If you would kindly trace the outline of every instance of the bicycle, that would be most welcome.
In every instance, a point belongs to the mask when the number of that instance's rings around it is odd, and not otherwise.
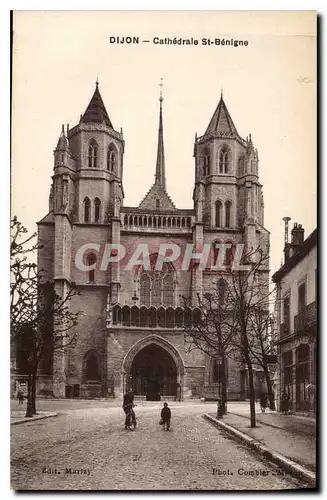
[[[137,406],[135,405],[128,405],[125,419],[125,429],[132,430],[134,430],[136,427],[136,418],[135,413],[133,409],[134,406]]]

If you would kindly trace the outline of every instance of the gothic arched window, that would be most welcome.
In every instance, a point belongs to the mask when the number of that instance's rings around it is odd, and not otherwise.
[[[141,275],[140,280],[140,302],[141,304],[146,306],[150,306],[150,276],[145,272],[144,271]]]
[[[174,301],[174,277],[173,273],[169,272],[164,276],[163,281],[163,304],[165,307],[170,306],[172,306]]]
[[[95,222],[99,222],[100,218],[100,214],[101,202],[99,198],[95,198],[94,203],[94,220]]]
[[[210,153],[209,149],[206,148],[204,151],[203,164],[203,173],[204,177],[205,177],[210,174]]]
[[[96,257],[94,254],[90,254],[87,258],[87,265],[91,267],[88,272],[89,273],[88,278],[88,282],[90,283],[94,283],[95,281],[95,273]]]
[[[226,250],[225,265],[230,268],[231,267],[233,262],[234,256],[233,242],[229,241],[227,241],[226,244],[230,244],[231,245],[229,249],[228,247]]]
[[[227,147],[225,145],[221,150],[219,156],[219,173],[228,173],[229,169],[229,152]]]
[[[97,144],[94,140],[92,140],[89,145],[88,152],[88,164],[89,168],[97,168],[98,149]]]
[[[213,359],[212,374],[212,382],[214,383],[218,383],[219,381],[219,362],[215,359],[214,361]]]
[[[225,227],[229,228],[230,226],[231,228],[231,205],[232,205],[230,201],[227,201],[225,204]]]
[[[110,172],[114,172],[116,171],[117,155],[116,149],[114,145],[112,144],[110,144],[110,145],[107,152],[107,168]]]
[[[162,305],[166,307],[174,305],[174,270],[172,266],[167,263],[163,263],[162,270],[155,270],[155,265],[157,256],[150,256],[151,266],[151,271],[142,271],[140,278],[140,303],[141,305],[158,307]]]
[[[211,383],[222,383],[224,379],[228,377],[228,369],[227,360],[225,360],[225,367],[226,371],[224,374],[223,365],[221,359],[213,358],[211,362]]]
[[[91,206],[90,199],[87,197],[85,197],[84,202],[84,222],[90,222],[90,210]]]
[[[217,227],[221,227],[222,225],[222,204],[220,201],[216,201],[215,208],[215,226]]]
[[[224,305],[226,297],[227,286],[227,282],[222,278],[220,278],[217,285],[218,297],[218,301],[219,305]]]
[[[94,351],[90,351],[86,354],[85,359],[85,380],[100,380],[100,371],[99,366],[98,357]]]

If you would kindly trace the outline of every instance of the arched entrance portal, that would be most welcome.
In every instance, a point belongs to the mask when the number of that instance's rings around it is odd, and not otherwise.
[[[145,395],[147,400],[152,401],[159,401],[161,396],[171,396],[176,397],[177,393],[177,367],[172,357],[167,350],[156,344],[152,343],[145,347],[137,353],[133,360],[131,368],[131,379],[133,391],[135,395]]]

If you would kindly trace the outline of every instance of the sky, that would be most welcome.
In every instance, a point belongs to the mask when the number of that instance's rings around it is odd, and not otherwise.
[[[110,118],[116,131],[123,128],[125,142],[124,177],[125,206],[137,206],[154,181],[156,158],[159,108],[159,82],[163,78],[163,109],[167,191],[178,208],[191,208],[194,177],[193,143],[195,134],[203,135],[218,102],[222,88],[225,102],[240,135],[245,138],[250,132],[259,156],[259,175],[263,187],[265,206],[265,227],[271,232],[271,270],[276,271],[281,263],[284,240],[283,216],[291,216],[291,227],[294,222],[302,223],[307,237],[316,226],[316,136],[316,21],[314,12],[141,12],[15,11],[14,16],[14,38],[12,104],[12,211],[32,233],[36,228],[35,223],[47,214],[49,192],[53,170],[53,153],[63,124],[76,125],[94,92],[96,79]],[[199,45],[157,45],[152,42],[154,37],[198,39]],[[202,45],[202,38],[248,41],[248,46]],[[137,36],[141,43],[134,45],[110,43],[110,37]],[[142,43],[143,38],[151,43]]]

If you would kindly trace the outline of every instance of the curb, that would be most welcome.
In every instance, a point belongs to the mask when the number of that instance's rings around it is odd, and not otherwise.
[[[229,425],[217,419],[206,413],[203,417],[208,420],[225,431],[236,439],[246,444],[263,456],[294,476],[303,480],[313,487],[316,487],[316,477],[314,473],[293,461],[274,451],[268,448],[249,436]]]
[[[45,415],[40,415],[32,417],[26,417],[22,419],[17,420],[10,423],[10,425],[16,425],[34,421],[43,419],[57,416],[59,414],[55,413],[49,413]]]

